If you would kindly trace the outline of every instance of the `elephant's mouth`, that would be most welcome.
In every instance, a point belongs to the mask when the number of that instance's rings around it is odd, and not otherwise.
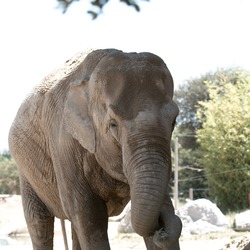
[[[181,221],[178,216],[174,215],[173,215],[168,219],[169,225],[166,225],[166,222],[162,222],[164,221],[160,218],[159,220],[159,224],[157,226],[158,229],[154,232],[153,239],[154,244],[158,247],[161,248],[168,248],[172,246],[178,242],[178,240],[181,234],[182,225]]]
[[[168,239],[169,235],[167,231],[166,231],[162,226],[159,230],[155,231],[153,238],[153,241],[156,246],[160,248],[166,247],[166,242],[168,242]]]

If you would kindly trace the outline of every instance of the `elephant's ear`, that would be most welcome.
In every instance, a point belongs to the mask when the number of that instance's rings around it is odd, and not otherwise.
[[[90,152],[93,153],[95,152],[96,144],[96,138],[94,126],[92,118],[89,111],[89,105],[88,101],[89,95],[89,80],[93,71],[101,60],[106,56],[113,53],[118,51],[114,49],[105,49],[103,50],[95,50],[88,54],[84,59],[80,59],[76,67],[72,69],[72,72],[68,75],[68,79],[70,83],[68,95],[65,103],[64,112],[64,125],[68,133],[69,133],[76,139],[80,142],[80,144]],[[76,59],[72,59],[69,65],[74,65]]]
[[[64,126],[67,132],[71,134],[74,138],[80,142],[80,144],[90,152],[93,153],[95,152],[96,142],[94,125],[93,124],[92,119],[89,113],[88,102],[88,81],[84,80],[80,81],[75,81],[71,83],[68,94],[65,104],[64,111]]]

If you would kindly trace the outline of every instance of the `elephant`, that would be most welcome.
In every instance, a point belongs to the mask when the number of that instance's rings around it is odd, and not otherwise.
[[[53,250],[54,217],[71,221],[73,249],[104,250],[110,249],[107,231],[109,217],[119,215],[131,199],[131,217],[132,225],[136,233],[143,237],[147,249],[154,250],[162,249],[178,250],[182,224],[179,218],[175,213],[168,190],[171,172],[171,158],[170,141],[179,109],[172,99],[174,86],[171,74],[163,60],[158,56],[149,52],[125,52],[115,49],[100,49],[79,53],[67,61],[63,66],[46,77],[34,88],[21,105],[9,131],[9,149],[18,166],[24,214],[34,250]]]

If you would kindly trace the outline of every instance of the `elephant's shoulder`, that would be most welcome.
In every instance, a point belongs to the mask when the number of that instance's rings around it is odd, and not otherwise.
[[[85,52],[84,50],[84,52],[80,52],[78,53],[68,60],[60,67],[49,74],[42,80],[40,84],[39,84],[35,87],[34,92],[37,92],[41,94],[45,94],[49,91],[53,89],[59,87],[64,87],[60,85],[67,85],[69,81],[67,80],[74,76],[81,66],[83,62],[89,51]]]

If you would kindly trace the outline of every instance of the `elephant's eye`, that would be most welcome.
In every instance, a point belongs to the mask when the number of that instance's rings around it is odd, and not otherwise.
[[[116,121],[112,119],[110,122],[110,128],[117,128],[118,126],[118,125]]]
[[[111,121],[110,119],[109,125],[109,129],[113,137],[117,140],[118,140],[118,124],[113,118]]]

